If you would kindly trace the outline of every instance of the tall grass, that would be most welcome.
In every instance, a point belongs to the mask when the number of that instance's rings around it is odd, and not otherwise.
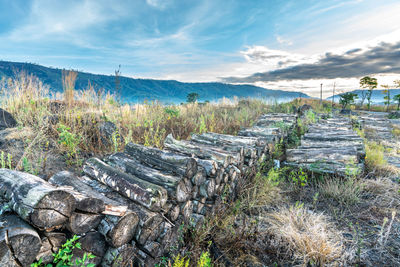
[[[79,153],[105,153],[113,151],[116,146],[121,150],[127,142],[134,142],[162,148],[164,138],[171,132],[176,139],[188,139],[191,133],[215,132],[229,134],[236,134],[241,127],[248,127],[263,113],[290,109],[291,105],[287,104],[268,105],[265,101],[254,99],[226,99],[213,103],[193,103],[178,105],[163,105],[158,102],[147,102],[140,104],[128,104],[120,105],[114,95],[100,90],[96,90],[89,84],[87,88],[80,90],[75,90],[76,72],[64,70],[62,74],[64,91],[62,95],[56,94],[51,94],[49,88],[38,79],[23,72],[5,82],[2,89],[1,106],[14,115],[20,127],[31,128],[35,131],[41,129],[46,139],[51,140],[58,145],[60,150],[67,149],[60,145],[58,129],[62,126],[79,140]],[[118,139],[119,144],[103,144],[98,125],[105,121],[111,121],[116,125],[118,134],[123,138]]]

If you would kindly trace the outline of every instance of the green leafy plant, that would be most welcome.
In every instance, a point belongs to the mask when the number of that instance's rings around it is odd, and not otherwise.
[[[204,252],[202,252],[200,258],[197,263],[197,267],[211,267],[213,266],[212,262],[212,258],[211,260],[210,255],[208,251]]]
[[[366,76],[360,79],[360,87],[365,89],[369,89],[367,91],[363,90],[362,92],[362,96],[361,105],[362,106],[365,99],[366,98],[368,102],[367,105],[369,111],[370,107],[372,94],[373,89],[377,88],[378,83],[376,78],[372,78],[368,76]]]
[[[308,175],[303,171],[301,167],[297,170],[292,170],[289,174],[289,178],[296,186],[303,187],[307,185],[308,181]]]
[[[393,100],[397,102],[397,110],[400,110],[400,94],[398,94],[394,96],[393,99]]]
[[[72,261],[73,253],[73,249],[81,249],[81,245],[78,241],[79,237],[75,235],[72,238],[67,240],[58,251],[57,253],[53,253],[53,264],[49,264],[45,265],[42,263],[42,259],[39,259],[39,261],[31,264],[30,267],[43,267],[41,266],[50,267],[67,267],[71,266],[86,267],[93,267],[96,265],[92,263],[87,263],[88,260],[95,258],[95,256],[90,253],[84,253],[83,257],[75,260],[75,262]]]
[[[78,155],[79,151],[79,146],[81,138],[76,134],[71,132],[71,128],[66,126],[67,125],[60,124],[60,125],[57,130],[59,133],[58,143],[63,145],[67,150],[67,154],[69,163],[72,163],[74,160],[78,165],[79,163]]]
[[[349,93],[347,93],[340,95],[339,105],[340,104],[342,105],[342,109],[346,109],[347,106],[354,104],[355,99],[359,98],[358,97],[357,94],[348,92]]]

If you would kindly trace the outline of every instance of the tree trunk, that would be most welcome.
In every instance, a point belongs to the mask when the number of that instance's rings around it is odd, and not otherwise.
[[[109,247],[106,252],[103,258],[101,265],[103,267],[128,267],[133,266],[136,261],[137,255],[137,249],[133,246],[130,244],[126,244],[122,246],[117,248],[115,248]]]
[[[29,225],[15,215],[9,214],[0,216],[0,266],[29,266],[35,259],[41,247],[41,241],[37,232]]]
[[[124,173],[116,169],[96,158],[87,159],[83,169],[86,174],[94,178],[112,188],[122,195],[131,199],[137,203],[153,211],[160,211],[167,201],[168,195],[166,190],[159,186],[142,180],[135,176]]]
[[[164,146],[168,149],[174,151],[188,155],[194,155],[201,159],[205,159],[217,161],[221,165],[225,167],[233,163],[237,164],[240,163],[241,159],[240,153],[235,152],[231,152],[220,150],[210,146],[197,144],[195,145],[187,141],[179,141],[174,139],[171,134],[166,137],[164,142]]]
[[[23,219],[38,228],[47,230],[61,227],[68,219],[75,207],[75,199],[71,194],[63,190],[59,190],[40,178],[30,174],[6,169],[0,169],[0,182],[1,186],[0,191],[0,195],[10,202],[12,209]]]
[[[36,261],[39,261],[41,258],[44,265],[51,263],[53,263],[54,258],[53,253],[57,253],[58,251],[66,241],[67,240],[66,235],[65,233],[53,232],[47,232],[49,233],[44,233],[44,235],[41,240],[42,245],[40,249],[39,253],[36,257]]]
[[[182,177],[173,176],[154,169],[148,167],[122,153],[118,153],[107,157],[107,162],[114,167],[118,168],[122,171],[133,175],[148,182],[164,187],[167,191],[171,199],[174,199],[179,202],[184,202],[191,198],[191,187],[187,187]]]
[[[151,148],[136,144],[132,143],[128,143],[125,147],[125,153],[126,153],[142,163],[146,164],[157,169],[164,170],[186,177],[191,179],[197,171],[197,161],[193,158],[161,150],[155,148]]]
[[[76,211],[72,213],[66,226],[69,231],[77,235],[86,233],[93,229],[96,229],[104,217],[103,215],[90,213],[85,213]]]
[[[48,181],[52,184],[56,186],[62,186],[61,190],[62,189],[70,193],[75,197],[76,203],[76,209],[84,212],[97,214],[103,212],[105,208],[104,201],[97,197],[92,197],[90,193],[88,194],[84,191],[92,191],[92,188],[87,188],[88,186],[84,184],[73,174],[67,171],[63,171],[58,173],[57,173],[51,177]]]
[[[91,263],[96,265],[96,266],[100,264],[106,251],[107,247],[106,242],[103,235],[95,231],[86,234],[78,239],[78,241],[81,245],[81,248],[74,248],[73,253],[72,262],[76,262],[76,259],[83,259],[85,252],[88,256],[89,253],[96,257],[92,259],[87,259],[83,265],[86,266]]]
[[[162,216],[158,213],[153,212],[149,210],[142,206],[135,203],[131,200],[122,196],[105,185],[95,180],[86,177],[85,179],[83,176],[83,181],[91,186],[92,189],[105,196],[105,198],[110,200],[112,202],[105,201],[105,203],[109,203],[113,205],[124,205],[128,206],[129,211],[134,212],[138,216],[139,220],[138,224],[138,228],[135,235],[135,239],[141,244],[144,244],[149,238],[153,238],[153,235],[157,235],[161,232],[158,228],[163,221]],[[153,240],[154,240],[158,237],[156,236]]]

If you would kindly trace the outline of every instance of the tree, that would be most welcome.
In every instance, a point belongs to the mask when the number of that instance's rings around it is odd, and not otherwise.
[[[384,94],[385,94],[384,99],[385,100],[384,103],[387,107],[387,112],[389,111],[389,107],[391,102],[390,93],[390,86],[388,85],[382,85],[383,89],[384,88],[386,89],[381,92]]]
[[[187,101],[188,103],[192,103],[196,102],[199,97],[199,94],[194,92],[190,93],[187,96]]]
[[[393,97],[393,100],[397,102],[397,110],[399,110],[400,108],[400,94],[396,95]]]
[[[341,104],[343,109],[344,109],[349,105],[355,104],[354,103],[355,99],[359,96],[358,95],[354,93],[349,92],[341,95],[340,96],[339,104]]]
[[[361,106],[362,106],[365,100],[365,97],[368,101],[368,105],[367,103],[368,109],[369,111],[370,107],[372,94],[373,89],[377,88],[378,83],[376,78],[372,78],[368,76],[366,76],[360,79],[360,87],[364,89],[368,89],[367,91],[363,90],[362,91],[361,93],[362,97],[361,102]]]

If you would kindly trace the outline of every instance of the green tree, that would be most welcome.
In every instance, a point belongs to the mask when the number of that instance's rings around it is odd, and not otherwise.
[[[194,92],[190,93],[187,96],[187,102],[189,103],[193,103],[197,101],[199,97],[199,94]]]
[[[384,94],[385,94],[384,99],[385,100],[384,103],[385,104],[387,108],[387,112],[389,111],[390,103],[391,103],[390,90],[390,86],[388,85],[382,85],[383,89],[384,88],[386,89],[381,92]]]
[[[341,104],[343,109],[344,109],[349,105],[355,104],[354,103],[355,99],[357,99],[358,95],[354,93],[349,92],[341,95],[340,96],[339,104]]]
[[[397,102],[397,110],[399,110],[400,108],[400,94],[396,95],[393,97],[393,100]]]
[[[377,80],[376,78],[372,78],[368,76],[366,76],[360,79],[360,87],[364,89],[369,89],[367,90],[362,90],[361,94],[362,96],[361,102],[361,106],[362,106],[366,98],[368,102],[367,107],[368,105],[368,111],[370,108],[372,93],[373,89],[377,88],[378,85]]]

